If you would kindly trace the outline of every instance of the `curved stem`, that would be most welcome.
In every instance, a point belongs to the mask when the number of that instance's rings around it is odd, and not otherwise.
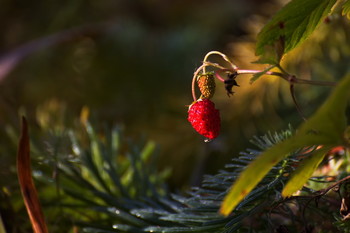
[[[208,52],[204,58],[203,63],[207,62],[207,61],[209,57],[209,56],[214,55],[218,55],[222,57],[226,62],[228,62],[233,70],[237,70],[238,68],[226,55],[218,51],[212,51]],[[205,73],[205,69],[204,67],[204,71]]]
[[[213,67],[219,69],[223,71],[231,71],[231,70],[224,67],[216,63],[208,62],[203,62],[204,65]],[[204,72],[205,74],[205,71]]]
[[[193,77],[192,82],[192,88],[191,86],[192,93],[192,97],[195,102],[197,100],[195,90],[195,80]]]
[[[242,74],[255,74],[265,72],[260,70],[248,70],[240,69],[234,64],[231,61],[226,55],[218,51],[211,51],[206,54],[204,58],[203,63],[194,73],[192,81],[192,96],[194,101],[198,100],[197,99],[195,91],[195,85],[197,78],[198,74],[202,71],[202,73],[206,73],[206,67],[210,66],[220,70],[222,72],[235,72],[237,75]],[[310,85],[329,86],[335,86],[336,84],[335,82],[321,81],[315,81],[311,80],[299,79],[296,76],[288,74],[279,64],[275,66],[282,72],[266,71],[265,74],[267,75],[271,75],[280,77],[289,82],[291,86],[290,87],[291,94],[298,111],[301,115],[303,119],[305,119],[301,114],[301,110],[299,106],[296,101],[294,93],[294,84],[306,84]],[[210,55],[217,55],[221,56],[224,60],[230,64],[231,68],[232,69],[228,69],[218,64],[207,61]],[[218,78],[222,82],[226,81],[215,71],[214,73],[216,78]]]
[[[296,99],[295,93],[294,90],[294,85],[292,84],[290,84],[290,91],[293,101],[298,112],[301,118],[305,121],[306,121],[306,119],[303,113],[302,109],[298,103]]]
[[[199,67],[198,67],[194,73],[192,80],[192,85],[191,87],[193,100],[196,101],[197,99],[197,97],[195,91],[195,85],[197,78],[198,74],[202,71],[203,73],[207,73],[206,72],[205,68],[209,66],[212,67],[216,68],[222,71],[227,71],[231,72],[231,70],[227,69],[220,65],[216,63],[208,62],[203,62],[203,64]],[[222,77],[220,76],[215,73],[215,75],[220,81],[224,82],[224,79],[220,78]]]
[[[337,83],[335,82],[321,81],[317,81],[301,79],[295,78],[295,80],[293,80],[294,83],[301,84],[315,85],[322,86],[336,86]]]
[[[224,80],[217,72],[214,72],[215,77],[222,82],[225,82],[225,78]]]
[[[195,85],[197,78],[198,75],[201,70],[203,70],[203,73],[206,66],[210,66],[209,64],[205,63],[203,64],[199,67],[197,69],[194,73],[192,80],[192,87],[191,85],[192,92],[192,96],[194,101],[198,100],[197,99],[195,91]]]
[[[199,67],[195,72],[192,79],[191,89],[192,91],[192,97],[195,102],[197,99],[195,91],[195,88],[196,78],[198,74],[203,67],[203,65]]]
[[[296,78],[294,75],[290,75],[286,73],[282,73],[270,71],[268,71],[264,74],[269,75],[278,76],[282,78],[291,83],[300,84],[314,85],[323,86],[335,86],[337,82],[320,81],[308,80]],[[262,72],[261,70],[244,70],[238,69],[237,72],[237,74],[254,74]]]

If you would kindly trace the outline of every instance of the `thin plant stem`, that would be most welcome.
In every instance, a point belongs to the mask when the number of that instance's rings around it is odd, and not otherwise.
[[[295,78],[297,79],[293,80],[294,83],[301,84],[315,85],[322,86],[336,86],[337,83],[335,82],[321,81],[317,81],[301,79]]]
[[[350,179],[350,176],[348,176],[338,181],[326,188],[315,192],[315,195],[311,196],[307,203],[305,205],[302,212],[303,217],[305,218],[305,214],[307,206],[311,203],[312,200],[316,200],[316,201],[321,198],[329,192],[330,190],[338,188],[339,189],[342,184]]]
[[[237,75],[242,74],[256,74],[264,71],[258,70],[250,70],[240,69],[224,54],[218,51],[211,51],[206,54],[204,58],[203,63],[200,67],[198,67],[194,73],[192,80],[192,97],[195,102],[197,98],[195,91],[195,85],[198,76],[200,72],[206,74],[206,67],[212,67],[217,69],[222,72],[231,72],[231,73],[235,72]],[[280,65],[275,65],[281,72],[268,71],[264,73],[267,75],[278,76],[290,83],[290,89],[293,100],[299,113],[305,121],[305,118],[296,100],[294,92],[294,84],[302,84],[324,86],[334,86],[337,84],[334,82],[323,81],[319,81],[300,79],[293,75],[288,74]],[[225,61],[229,63],[231,67],[228,69],[216,63],[213,63],[208,60],[211,55],[217,55],[224,59]],[[226,81],[220,75],[216,70],[214,74],[216,78],[222,82]]]
[[[218,51],[212,51],[208,52],[204,58],[203,63],[207,62],[207,61],[209,57],[209,56],[214,55],[218,55],[222,57],[226,62],[228,62],[233,70],[237,70],[238,68],[226,55]],[[205,67],[203,70],[205,74]]]
[[[297,78],[293,75],[286,74],[278,72],[268,71],[264,74],[269,75],[276,76],[280,77],[289,82],[294,84],[305,84],[309,85],[328,86],[334,86],[337,84],[334,82],[322,81],[318,81],[301,79]],[[261,70],[244,70],[238,69],[237,72],[238,76],[240,74],[254,74],[262,72]]]
[[[203,62],[203,64],[207,64],[205,65],[210,66],[221,70],[222,71],[231,71],[231,70],[224,67],[216,63],[208,62]],[[203,72],[205,73],[204,69]]]
[[[216,68],[222,71],[228,71],[228,69],[226,69],[218,64],[209,62],[203,62],[203,64],[199,67],[198,67],[194,73],[192,80],[192,88],[191,86],[192,92],[192,96],[194,101],[198,100],[195,92],[195,84],[198,76],[201,71],[203,72],[201,73],[206,73],[205,68],[209,66],[212,67]],[[219,76],[215,75],[220,81],[224,82],[224,79],[221,78],[221,76],[217,77]]]
[[[217,72],[214,72],[215,77],[222,82],[226,82],[225,81]]]
[[[207,66],[210,66],[206,63],[204,63],[199,67],[198,67],[196,71],[194,73],[192,80],[192,87],[191,85],[192,92],[192,96],[194,101],[198,100],[197,99],[195,91],[195,85],[197,78],[197,77],[201,70],[205,70],[203,69]]]
[[[276,64],[276,67],[281,71],[283,72],[281,73],[288,75],[288,74],[283,67],[282,68],[280,64]]]
[[[291,84],[290,86],[290,90],[291,96],[295,105],[296,108],[301,118],[305,121],[306,121],[306,119],[303,113],[302,109],[298,103],[296,99],[295,93],[294,90],[294,84]]]

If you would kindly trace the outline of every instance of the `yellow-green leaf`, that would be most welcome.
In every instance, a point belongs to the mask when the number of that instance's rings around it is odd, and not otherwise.
[[[275,50],[275,43],[278,43],[282,39],[284,42],[284,53],[286,53],[297,46],[297,45],[303,41],[315,30],[318,25],[330,11],[333,6],[336,2],[336,0],[292,0],[278,12],[273,17],[264,27],[259,34],[257,40],[256,55],[266,55],[271,52],[270,49]]]
[[[350,75],[348,75],[341,80],[328,98],[325,102],[310,119],[299,128],[300,134],[312,134],[319,143],[315,143],[314,145],[318,145],[325,144],[332,142],[335,144],[339,144],[343,143],[343,134],[345,129],[347,125],[347,121],[346,117],[345,112],[346,107],[350,99]]]
[[[331,95],[312,117],[306,122],[299,127],[295,135],[278,144],[271,147],[261,154],[244,170],[231,188],[229,192],[224,199],[220,211],[224,215],[228,215],[246,195],[248,195],[252,190],[262,179],[275,164],[292,152],[303,147],[317,145],[323,145],[326,147],[342,144],[343,140],[343,133],[346,127],[346,121],[345,110],[347,103],[350,98],[350,75],[342,80],[337,86]]]
[[[323,147],[315,151],[308,157],[301,162],[299,166],[292,174],[290,179],[284,188],[282,192],[282,196],[286,197],[290,196],[297,191],[300,190],[307,181],[312,175],[315,170],[316,170],[318,166],[322,161],[327,152],[332,148],[330,147]]]
[[[346,16],[344,15],[346,15],[349,20],[350,18],[350,0],[347,0],[344,4],[343,6],[342,15]]]
[[[243,198],[251,192],[253,188],[257,185],[270,169],[290,152],[300,148],[306,145],[306,144],[300,141],[296,141],[292,138],[284,141],[270,148],[263,153],[259,156],[241,173],[239,177],[231,188],[229,192],[226,196],[221,206],[220,213],[226,216],[238,205]]]

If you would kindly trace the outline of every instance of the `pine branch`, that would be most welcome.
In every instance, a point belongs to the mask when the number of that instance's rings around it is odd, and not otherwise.
[[[164,180],[156,170],[156,165],[148,163],[153,156],[153,146],[151,150],[147,143],[140,147],[133,143],[126,143],[123,139],[121,132],[115,129],[107,133],[102,137],[98,137],[91,126],[88,131],[88,139],[78,139],[75,134],[70,133],[72,151],[76,151],[73,159],[62,160],[59,167],[62,177],[60,188],[69,196],[60,204],[71,212],[78,211],[82,212],[89,217],[79,216],[77,223],[83,227],[85,232],[221,232],[247,231],[251,229],[269,229],[273,231],[285,226],[275,219],[287,221],[294,219],[297,231],[306,228],[305,217],[302,213],[302,209],[311,199],[302,196],[293,200],[284,200],[281,195],[281,190],[288,179],[288,175],[294,170],[302,157],[306,157],[312,150],[301,150],[294,152],[275,166],[259,184],[237,207],[230,216],[224,217],[218,214],[221,203],[232,183],[246,166],[263,151],[292,135],[292,128],[281,133],[270,133],[261,137],[254,137],[252,142],[259,149],[248,149],[240,154],[239,158],[233,158],[231,163],[226,165],[224,170],[219,171],[216,175],[206,175],[201,186],[192,188],[186,195],[173,194],[166,190]],[[291,205],[299,206],[296,210],[291,209]],[[78,208],[77,203],[82,204]],[[308,208],[314,208],[311,204]],[[321,209],[316,210],[322,213]]]

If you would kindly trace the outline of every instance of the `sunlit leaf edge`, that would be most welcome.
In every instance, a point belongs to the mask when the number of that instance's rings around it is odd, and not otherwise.
[[[282,191],[282,196],[284,197],[288,197],[290,196],[297,191],[300,190],[307,181],[312,175],[324,158],[324,157],[331,147],[332,146],[323,146],[323,147],[315,151],[308,157],[302,161],[298,168],[291,174],[291,177]]]
[[[284,53],[286,53],[294,48],[307,38],[316,28],[325,16],[329,14],[333,6],[336,2],[336,0],[307,0],[309,1],[301,0],[293,0],[286,5],[278,12],[272,18],[263,28],[258,35],[256,49],[256,56],[264,55],[268,46],[272,46],[273,48],[274,43],[283,38],[285,43],[284,48]]]
[[[348,0],[343,4],[342,9],[343,7],[342,11],[342,15],[344,16],[346,15],[349,20],[350,18],[350,0]]]

